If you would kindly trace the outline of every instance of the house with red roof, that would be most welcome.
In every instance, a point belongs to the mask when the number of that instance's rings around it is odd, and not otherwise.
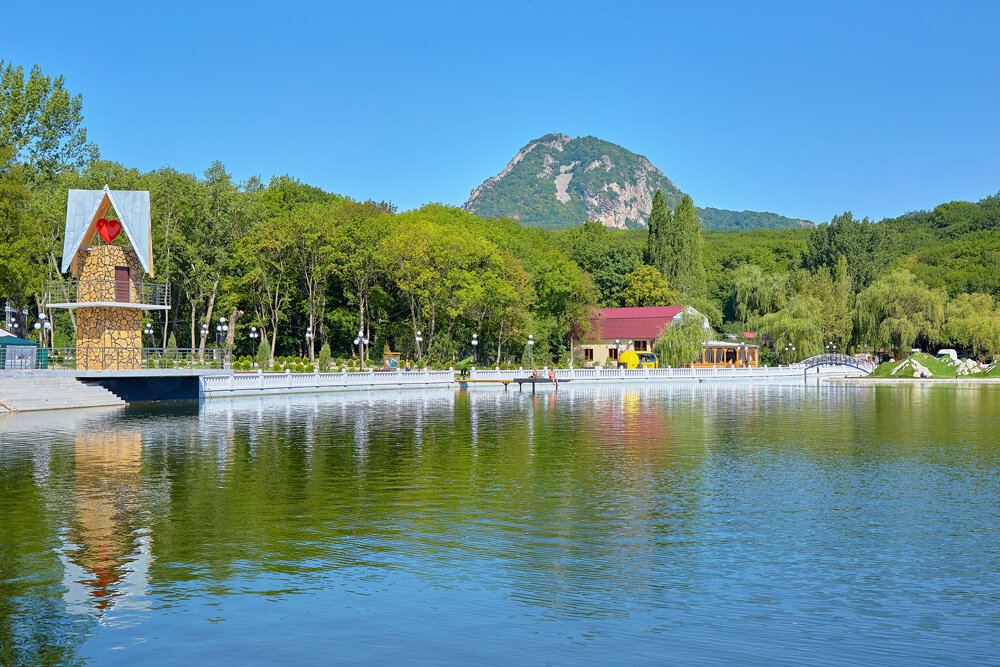
[[[587,366],[616,364],[620,353],[629,350],[639,352],[652,351],[654,343],[665,328],[672,325],[685,311],[703,317],[705,329],[709,329],[710,325],[707,318],[690,306],[653,307],[602,308],[595,310],[591,318],[591,326],[589,335],[582,345],[584,361]]]

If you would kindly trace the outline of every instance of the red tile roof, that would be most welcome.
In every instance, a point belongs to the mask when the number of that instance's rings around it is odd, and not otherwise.
[[[591,331],[589,337],[595,339],[618,339],[622,340],[651,339],[657,338],[664,328],[669,325],[672,319],[683,310],[686,306],[605,308],[596,310],[591,319]]]

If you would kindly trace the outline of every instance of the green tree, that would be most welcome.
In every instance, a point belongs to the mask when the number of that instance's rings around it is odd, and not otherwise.
[[[706,276],[703,261],[703,242],[701,228],[693,201],[689,196],[685,195],[674,210],[670,220],[660,238],[657,252],[662,254],[663,264],[658,267],[671,285],[683,294],[693,296],[704,296],[706,292]]]
[[[82,99],[80,95],[73,96],[66,90],[64,77],[60,75],[53,79],[43,73],[38,65],[33,66],[26,79],[23,67],[0,61],[0,146],[12,147],[14,160],[24,164],[30,178],[48,177],[65,168],[81,168],[89,161],[98,157],[97,147],[86,140],[86,130],[83,126]]]
[[[668,207],[666,199],[662,191],[658,189],[653,198],[651,211],[648,221],[648,230],[646,250],[646,261],[662,273],[666,269],[669,253],[673,250],[669,246],[667,238],[667,228],[671,221],[671,213]]]
[[[789,345],[795,346],[795,352],[789,360],[795,361],[822,353],[824,349],[823,332],[821,318],[822,302],[819,298],[806,294],[793,294],[782,309],[757,317],[754,321],[754,326],[758,332],[772,336],[775,350],[781,351]]]
[[[877,346],[890,348],[898,356],[903,356],[919,339],[930,346],[939,339],[944,316],[944,307],[947,297],[943,289],[932,290],[919,281],[909,271],[895,271],[878,279],[857,295],[856,313],[858,328],[863,340]]]
[[[706,328],[702,317],[689,311],[683,311],[673,323],[665,327],[654,344],[654,349],[659,356],[661,365],[675,367],[688,365],[700,359],[704,342],[711,339],[712,334],[711,330]]]
[[[668,282],[657,269],[648,265],[644,265],[626,276],[625,281],[625,287],[621,293],[623,305],[627,307],[656,306],[668,306],[678,303],[679,294],[671,288]]]
[[[624,232],[610,230],[599,222],[587,222],[582,225],[560,232],[556,236],[557,245],[582,269],[589,274],[600,292],[600,304],[605,307],[616,307],[622,305],[621,293],[625,286],[625,277],[643,264],[641,248],[637,244],[628,242]]]
[[[332,358],[330,346],[328,342],[324,342],[319,353],[317,362],[319,371],[322,372],[326,372],[330,370],[332,362]]]
[[[841,256],[846,258],[848,269],[854,289],[862,290],[882,274],[895,257],[897,244],[896,234],[890,227],[872,222],[867,218],[857,221],[849,211],[834,217],[829,224],[819,225],[812,230],[803,259],[803,267],[813,270],[823,267],[833,270]]]
[[[967,352],[981,361],[991,360],[1000,355],[1000,311],[994,298],[990,295],[978,293],[964,293],[958,295],[949,301],[945,308],[941,339],[950,346]]]
[[[272,358],[272,354],[267,342],[262,338],[258,346],[255,356],[255,360],[259,369],[262,370],[266,370],[270,367],[270,363]]]

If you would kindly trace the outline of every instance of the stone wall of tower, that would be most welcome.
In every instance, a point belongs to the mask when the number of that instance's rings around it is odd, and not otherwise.
[[[79,307],[76,312],[77,334],[77,370],[129,370],[141,368],[142,327],[143,311],[135,308],[110,306]],[[130,270],[129,301],[139,303],[141,299],[136,283],[141,281],[143,271],[136,255],[130,248],[107,245],[99,245],[80,249],[77,256],[77,302],[92,302],[113,303],[124,300],[116,297],[123,296],[119,288],[116,292],[115,267],[128,266]]]

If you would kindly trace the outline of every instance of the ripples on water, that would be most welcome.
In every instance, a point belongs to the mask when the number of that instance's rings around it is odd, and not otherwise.
[[[996,388],[707,385],[642,388],[565,387],[556,393],[422,391],[214,401],[181,406],[12,415],[0,420],[0,664],[218,662],[328,664],[332,662],[701,663],[998,662],[1000,629],[998,432],[1000,393]]]

